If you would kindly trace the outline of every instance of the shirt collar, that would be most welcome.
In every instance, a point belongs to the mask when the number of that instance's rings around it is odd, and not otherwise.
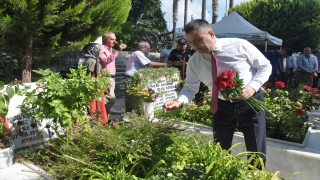
[[[217,53],[215,52],[220,52],[222,50],[222,46],[221,42],[217,37],[216,39],[216,43],[213,49],[213,52]]]

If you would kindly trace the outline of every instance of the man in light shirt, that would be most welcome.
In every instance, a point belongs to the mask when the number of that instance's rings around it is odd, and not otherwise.
[[[166,48],[161,51],[160,56],[160,62],[163,63],[167,63],[169,55],[173,48],[172,47],[172,43],[174,43],[170,40],[166,41]]]
[[[187,39],[196,51],[188,62],[187,71],[187,75],[185,79],[185,83],[178,97],[177,101],[168,101],[164,103],[163,108],[164,113],[169,110],[176,110],[191,102],[194,96],[198,91],[201,80],[212,92],[213,88],[211,57],[212,50],[216,57],[217,71],[218,77],[223,71],[232,70],[239,73],[240,78],[244,80],[244,85],[241,97],[233,102],[226,100],[219,92],[218,101],[218,110],[213,115],[213,123],[214,139],[216,143],[220,143],[222,149],[228,150],[231,147],[233,135],[238,121],[245,138],[247,151],[254,152],[259,152],[266,154],[266,116],[265,112],[260,112],[256,114],[253,109],[249,106],[245,100],[252,96],[260,101],[264,101],[263,94],[260,89],[263,84],[267,81],[271,73],[272,68],[270,63],[258,49],[246,40],[235,38],[225,38],[217,39],[211,26],[207,21],[198,19],[190,22],[184,28]],[[264,155],[260,156],[265,160]]]
[[[299,84],[307,85],[311,87],[312,87],[313,83],[313,77],[317,77],[317,68],[318,70],[317,64],[318,64],[315,58],[311,56],[311,48],[305,46],[303,55],[299,56],[296,57],[296,65],[294,68],[297,86],[299,86]]]
[[[167,66],[167,63],[164,63],[154,62],[147,58],[146,55],[148,55],[148,54],[150,50],[150,46],[148,42],[142,41],[138,44],[138,48],[139,50],[133,52],[129,58],[126,65],[126,70],[125,75],[127,79],[132,77],[133,75],[134,77],[134,73],[142,69],[144,69],[148,67],[163,67]],[[125,95],[125,102],[126,112],[130,112],[132,111],[132,107],[130,99],[130,97],[126,92]]]
[[[109,80],[110,80],[110,86],[106,88],[105,103],[106,101],[106,110],[109,114],[112,107],[115,103],[116,99],[114,91],[115,89],[115,78],[116,70],[115,61],[117,57],[122,49],[125,49],[127,45],[123,44],[120,44],[118,48],[113,52],[113,46],[117,43],[115,34],[112,32],[108,32],[103,36],[102,41],[103,41],[99,55],[100,63],[102,67],[102,70],[107,71],[111,76]]]

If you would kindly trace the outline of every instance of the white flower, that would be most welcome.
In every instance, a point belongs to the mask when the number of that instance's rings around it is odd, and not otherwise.
[[[172,177],[174,175],[172,173],[168,173],[167,175],[168,177]]]

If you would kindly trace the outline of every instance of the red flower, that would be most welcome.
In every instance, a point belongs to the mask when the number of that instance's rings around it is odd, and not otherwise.
[[[217,84],[216,84],[219,90],[222,90],[226,88],[227,87],[227,83],[223,81],[221,81]],[[215,81],[215,83],[216,83],[216,82]]]
[[[236,84],[232,81],[234,80],[228,80],[227,83],[228,87],[232,88],[236,87]]]
[[[196,104],[199,106],[203,106],[203,101],[200,101]]]
[[[296,98],[292,98],[291,101],[293,102],[297,102],[297,99]]]
[[[311,87],[307,85],[304,85],[303,87],[305,91],[309,92],[311,89]]]
[[[228,87],[231,88],[235,87],[237,85],[234,82],[234,75],[232,70],[228,70],[220,74],[217,78],[214,83],[215,83],[215,84],[219,90],[223,90]]]
[[[275,82],[275,87],[277,88],[284,89],[285,87],[285,86],[284,82],[280,81],[276,81],[278,82]]]
[[[301,116],[305,113],[304,112],[302,108],[299,108],[293,111],[297,114],[295,115]]]

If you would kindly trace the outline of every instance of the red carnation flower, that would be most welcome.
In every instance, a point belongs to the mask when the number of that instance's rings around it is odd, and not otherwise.
[[[200,101],[196,104],[199,106],[203,106],[203,101]]]
[[[303,87],[305,91],[309,92],[311,89],[311,87],[307,85],[304,85]]]
[[[227,81],[227,83],[228,87],[232,88],[236,87],[236,84],[232,81],[234,80],[231,80]]]
[[[299,108],[293,111],[297,114],[295,115],[301,116],[305,113],[304,112],[302,108]]]
[[[276,81],[278,82],[275,82],[275,87],[277,88],[284,89],[285,87],[285,86],[284,82],[280,81]]]
[[[297,102],[297,99],[296,98],[292,98],[291,101],[293,102]]]
[[[225,89],[227,87],[227,83],[223,81],[220,81],[217,85],[218,89],[221,90]]]

